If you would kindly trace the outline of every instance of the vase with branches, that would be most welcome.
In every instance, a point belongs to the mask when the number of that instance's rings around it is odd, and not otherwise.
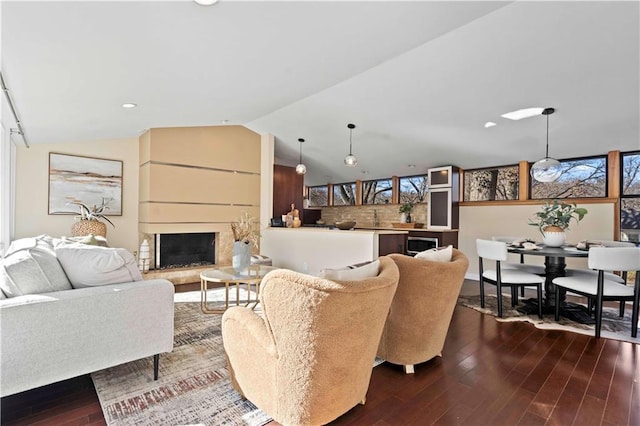
[[[411,212],[414,206],[414,204],[410,202],[406,202],[399,206],[399,211],[401,214],[400,221],[403,223],[411,223]]]
[[[234,240],[233,250],[232,265],[235,270],[239,272],[245,272],[250,265],[251,259],[251,246],[258,248],[259,238],[258,225],[254,218],[250,216],[247,212],[244,212],[238,221],[230,223]]]

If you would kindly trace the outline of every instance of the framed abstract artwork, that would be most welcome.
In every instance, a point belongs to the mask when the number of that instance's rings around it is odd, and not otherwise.
[[[79,212],[78,206],[69,203],[80,202],[90,207],[105,204],[107,208],[105,214],[111,216],[122,216],[122,200],[123,162],[119,160],[104,159],[56,153],[49,153],[49,193],[48,214],[75,214]]]

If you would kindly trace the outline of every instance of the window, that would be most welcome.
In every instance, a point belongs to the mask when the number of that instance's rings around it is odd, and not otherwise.
[[[333,189],[333,206],[351,205],[355,205],[356,187],[355,183],[344,183],[342,184],[334,184]]]
[[[464,201],[484,201],[507,200],[518,200],[519,167],[517,165],[510,166],[471,170],[464,171]]]
[[[328,185],[318,186],[309,187],[309,206],[312,207],[328,206]]]
[[[428,191],[428,180],[426,175],[419,176],[401,177],[399,180],[399,202],[402,204],[409,202],[414,204],[426,202]]]
[[[606,176],[607,166],[607,161],[605,156],[594,157],[564,160],[560,160],[563,172],[559,179],[554,182],[546,183],[531,180],[531,199],[570,198],[607,197],[607,180]]]
[[[620,214],[621,222],[621,239],[640,243],[640,152],[622,153],[621,164],[621,210]]]
[[[383,180],[364,181],[362,187],[362,204],[389,204],[392,200],[392,179],[381,179]]]

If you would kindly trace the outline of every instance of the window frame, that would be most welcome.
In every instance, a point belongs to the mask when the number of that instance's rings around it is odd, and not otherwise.
[[[607,199],[609,196],[609,159],[607,154],[602,154],[600,155],[587,156],[579,157],[575,157],[559,159],[558,160],[561,164],[565,162],[586,160],[593,159],[604,159],[604,195],[600,196],[564,197],[559,197],[557,196],[551,197],[562,200],[582,200]],[[527,199],[528,200],[541,202],[550,198],[533,198],[533,186],[534,180],[531,176],[529,180]],[[528,170],[531,170],[532,165],[536,162],[528,162]]]
[[[362,187],[361,192],[362,192],[360,201],[362,205],[386,205],[393,204],[393,196],[394,178],[382,178],[380,179],[374,179],[361,182]],[[389,182],[389,188],[383,191],[390,191],[389,199],[389,203],[376,203],[374,198],[374,202],[370,203],[365,200],[365,185],[370,182]]]
[[[462,202],[467,203],[501,203],[518,201],[520,198],[520,181],[522,180],[520,174],[521,170],[519,164],[506,164],[508,165],[493,166],[464,170],[464,173],[462,174],[461,189]],[[517,168],[517,173],[516,186],[518,191],[515,199],[493,200],[476,200],[472,201],[466,199],[466,182],[469,174],[474,172],[481,171],[503,169],[507,168]]]
[[[332,206],[340,207],[345,206],[353,206],[357,205],[357,183],[355,182],[342,182],[344,183],[340,183],[332,184],[331,205]],[[351,204],[337,204],[336,206],[335,199],[336,201],[335,193],[336,187],[341,186],[343,185],[351,185],[353,189],[353,203]]]

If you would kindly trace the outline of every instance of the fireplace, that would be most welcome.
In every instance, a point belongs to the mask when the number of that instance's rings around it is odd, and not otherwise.
[[[167,234],[155,234],[155,268],[160,269],[195,266],[210,265],[215,264],[215,233],[171,233]]]

